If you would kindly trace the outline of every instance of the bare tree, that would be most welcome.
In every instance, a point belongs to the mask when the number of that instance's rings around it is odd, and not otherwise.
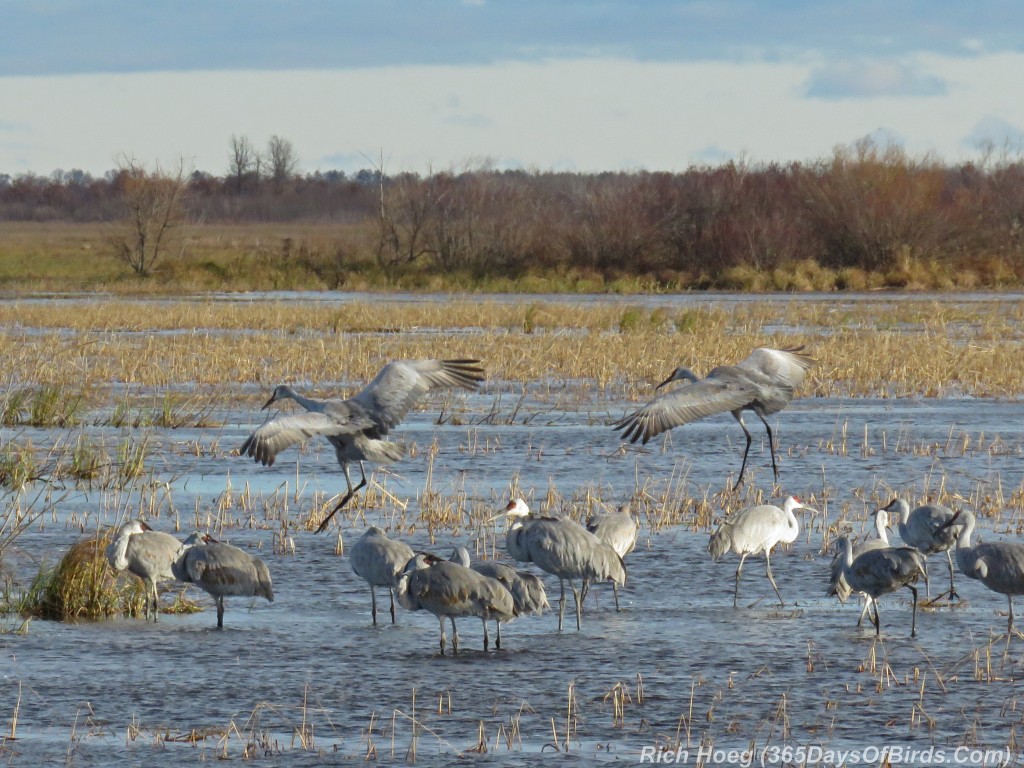
[[[269,173],[275,185],[279,187],[296,174],[298,162],[292,142],[273,134],[269,140],[266,153],[266,162],[269,167]]]
[[[124,214],[121,223],[115,226],[109,239],[116,257],[128,264],[138,275],[148,275],[159,258],[179,244],[181,229],[185,221],[184,195],[187,188],[188,173],[182,160],[173,173],[164,172],[158,164],[151,172],[135,159],[125,157],[119,162],[117,177]]]
[[[239,136],[233,134],[230,140],[229,163],[229,177],[233,178],[237,193],[241,192],[246,179],[254,170],[258,177],[260,158],[249,139],[245,135]]]

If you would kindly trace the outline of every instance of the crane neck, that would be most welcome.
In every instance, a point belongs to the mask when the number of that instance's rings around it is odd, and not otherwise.
[[[124,570],[128,564],[126,554],[131,532],[126,528],[122,528],[112,543],[108,546],[107,555],[112,568],[116,571]]]
[[[974,513],[965,510],[961,515],[963,518],[963,528],[957,539],[956,549],[962,549],[966,550],[971,548],[971,537],[976,524],[976,519]]]
[[[888,521],[887,516],[884,510],[880,510],[875,516],[875,525],[878,538],[881,541],[887,546],[889,545],[887,529],[886,525]]]

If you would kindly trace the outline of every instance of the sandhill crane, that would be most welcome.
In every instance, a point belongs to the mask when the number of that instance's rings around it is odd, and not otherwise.
[[[354,573],[366,581],[371,587],[373,625],[377,623],[377,612],[375,590],[377,586],[387,587],[391,597],[390,611],[393,625],[396,621],[394,589],[406,565],[414,556],[413,550],[403,542],[389,538],[383,529],[371,525],[350,550],[350,560]]]
[[[196,532],[187,539],[182,553],[172,567],[177,580],[195,584],[215,598],[217,609],[217,628],[223,630],[224,596],[261,596],[273,603],[273,593],[270,573],[263,561],[230,544],[219,542],[207,535]]]
[[[977,521],[973,512],[960,510],[944,525],[949,529],[959,521],[962,530],[958,534],[955,552],[959,568],[965,576],[981,581],[988,589],[1006,595],[1008,600],[1008,633],[1013,631],[1014,616],[1012,601],[1012,596],[1024,594],[1024,544],[1016,542],[1000,542],[982,543],[972,546],[970,541]]]
[[[609,580],[619,584],[625,584],[626,570],[622,559],[611,546],[603,542],[572,519],[533,515],[523,499],[512,499],[502,514],[510,518],[506,539],[506,551],[515,560],[534,563],[542,570],[558,577],[560,582],[559,620],[558,629],[562,631],[565,600],[565,583],[567,580],[575,598],[577,631],[581,626],[581,596],[572,583],[575,579],[582,583]]]
[[[593,514],[588,518],[586,528],[599,539],[612,547],[619,556],[624,559],[635,548],[639,527],[637,519],[631,511],[629,504],[623,504],[614,512],[606,512]],[[613,589],[616,611],[620,610],[618,594],[618,585],[613,581]],[[584,602],[589,589],[589,582],[585,582],[581,594],[581,598]]]
[[[870,549],[880,549],[890,547],[887,531],[889,526],[887,510],[883,509],[877,509],[872,514],[877,538],[866,538],[852,545],[854,557]],[[837,596],[841,603],[845,603],[846,600],[853,591],[845,579],[845,570],[842,551],[838,551],[832,561],[831,568],[830,584],[827,592],[828,596]],[[870,608],[871,598],[865,595],[866,599],[858,623],[858,627]]]
[[[752,438],[741,414],[745,410],[751,410],[762,420],[767,432],[775,481],[779,479],[771,427],[764,417],[778,412],[788,406],[814,360],[803,352],[804,346],[784,349],[757,348],[743,361],[735,365],[716,367],[702,380],[686,367],[678,367],[657,389],[675,381],[685,380],[687,384],[656,398],[614,424],[613,428],[621,431],[621,437],[634,443],[640,439],[645,445],[650,439],[667,430],[717,413],[730,412],[740,425],[746,435],[746,445],[736,489],[742,482]]]
[[[151,615],[154,622],[158,619],[158,600],[157,581],[174,580],[172,565],[182,549],[182,542],[172,535],[154,530],[142,520],[131,520],[123,525],[106,549],[106,557],[111,567],[118,572],[126,569],[143,581],[145,594],[144,616],[147,620]]]
[[[917,591],[915,585],[919,577],[925,576],[925,558],[918,550],[908,547],[869,549],[854,558],[851,542],[846,536],[836,541],[840,549],[845,580],[854,591],[863,592],[871,599],[876,636],[880,634],[880,623],[877,605],[878,598],[905,586],[912,591],[913,598],[911,637],[916,637]]]
[[[950,601],[958,597],[954,587],[954,578],[951,551],[956,542],[956,530],[946,525],[954,516],[953,511],[944,506],[935,504],[923,505],[911,510],[909,503],[901,498],[895,498],[885,508],[886,512],[896,515],[900,537],[906,545],[915,548],[925,556],[926,565],[928,555],[944,551],[947,557],[950,581]],[[930,597],[930,587],[926,580],[926,596]]]
[[[445,617],[450,620],[453,632],[453,651],[458,652],[459,640],[455,619],[466,616],[476,616],[482,619],[484,631],[484,650],[488,650],[489,640],[486,621],[506,622],[515,617],[512,594],[498,581],[456,563],[443,560],[433,555],[421,553],[415,556],[407,565],[397,584],[396,593],[399,604],[410,611],[425,610],[437,616],[440,622],[440,648],[443,656],[446,643],[444,624]]]
[[[740,578],[743,565],[748,555],[764,552],[766,561],[766,574],[780,601],[780,605],[785,605],[774,579],[770,565],[770,552],[778,543],[793,543],[799,532],[799,524],[793,512],[797,509],[804,509],[816,514],[822,514],[817,510],[808,506],[792,495],[785,500],[782,508],[767,503],[746,508],[724,520],[710,537],[708,549],[714,561],[718,562],[727,552],[732,551],[741,557],[735,574],[734,607],[737,607]]]
[[[468,550],[463,546],[458,546],[454,550],[450,560],[464,567],[468,567],[480,574],[496,580],[510,592],[513,600],[513,609],[516,616],[531,615],[541,615],[550,608],[542,580],[537,576],[496,561],[480,561],[472,564]],[[494,647],[500,648],[500,624],[496,619],[497,639]]]
[[[294,444],[317,435],[323,435],[333,446],[347,483],[347,493],[321,523],[316,533],[324,531],[330,520],[366,483],[364,461],[378,464],[394,462],[404,457],[404,445],[385,440],[391,429],[400,423],[419,398],[431,390],[456,387],[474,391],[483,380],[484,372],[478,360],[458,359],[446,360],[430,359],[426,360],[404,360],[388,363],[364,389],[351,398],[324,400],[304,397],[285,385],[278,386],[263,408],[285,399],[293,400],[305,409],[303,413],[280,415],[266,422],[251,434],[240,449],[240,454],[251,457],[266,466],[272,466],[277,454]],[[358,461],[361,474],[360,484],[353,486],[348,465]]]

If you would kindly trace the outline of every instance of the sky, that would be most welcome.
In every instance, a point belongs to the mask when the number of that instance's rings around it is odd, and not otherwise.
[[[291,141],[302,173],[382,167],[387,174],[489,167],[547,171],[677,171],[736,160],[757,164],[821,159],[866,137],[951,164],[979,159],[986,145],[1018,153],[1024,144],[1024,6],[1017,0],[299,0],[0,0],[0,175],[81,170],[100,176],[124,159],[226,175],[231,138],[244,137],[261,150],[272,135]]]

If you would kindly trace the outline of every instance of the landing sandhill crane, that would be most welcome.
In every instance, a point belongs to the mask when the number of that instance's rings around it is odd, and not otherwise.
[[[599,539],[612,547],[619,556],[624,559],[635,548],[639,527],[637,519],[631,511],[629,504],[623,504],[614,512],[597,513],[588,517],[586,528]],[[616,611],[620,610],[618,594],[618,585],[613,581],[613,589]],[[584,602],[589,589],[589,581],[583,585],[581,597]]]
[[[951,551],[956,542],[956,530],[946,525],[954,516],[953,511],[944,506],[936,504],[923,505],[911,510],[909,503],[901,498],[895,498],[884,508],[887,512],[896,516],[900,537],[906,545],[915,548],[924,555],[926,563],[929,555],[944,551],[947,557],[950,581],[950,601],[958,597],[954,587],[954,578]],[[926,596],[930,597],[930,587],[926,582]]]
[[[958,522],[962,527],[958,536],[955,550],[958,567],[965,576],[981,581],[989,590],[1006,595],[1008,600],[1008,633],[1013,631],[1014,618],[1012,596],[1024,594],[1024,544],[1016,542],[1000,542],[982,543],[972,546],[970,541],[977,521],[973,512],[960,510],[944,525],[950,528]]]
[[[471,569],[435,556],[421,553],[415,556],[407,565],[396,586],[396,596],[400,605],[410,611],[425,610],[437,616],[440,622],[440,649],[443,656],[446,643],[444,620],[449,618],[453,632],[453,651],[458,652],[459,640],[454,619],[474,615],[482,620],[484,632],[484,650],[488,650],[489,640],[486,621],[506,622],[515,617],[512,595],[502,584]]]
[[[872,513],[877,538],[867,538],[852,544],[854,557],[870,549],[881,549],[890,547],[887,531],[889,526],[888,515],[885,509],[878,509]],[[831,574],[829,587],[827,592],[828,596],[837,596],[841,603],[845,602],[853,591],[845,579],[844,555],[842,551],[838,551],[831,564]],[[871,599],[865,595],[866,599],[857,625],[860,626],[870,607]]]
[[[689,383],[656,398],[612,426],[621,432],[621,437],[634,443],[640,439],[645,445],[650,439],[667,430],[717,413],[730,412],[740,425],[746,435],[746,445],[739,477],[734,488],[738,488],[742,482],[752,438],[741,416],[744,410],[754,411],[766,427],[775,480],[778,481],[778,471],[771,427],[765,417],[780,411],[789,405],[806,372],[815,361],[800,346],[786,349],[757,348],[743,361],[735,365],[715,367],[703,380],[699,378],[688,368],[678,367],[657,389],[680,379]]]
[[[541,615],[550,608],[542,580],[538,577],[524,571],[519,571],[508,565],[491,560],[472,563],[468,550],[463,546],[457,546],[453,552],[450,561],[469,568],[480,574],[496,580],[510,592],[513,600],[513,608],[515,616],[532,615]],[[500,649],[500,623],[496,620],[497,638],[494,646]]]
[[[862,592],[870,598],[873,611],[872,620],[876,629],[876,637],[881,633],[877,604],[878,597],[906,586],[913,594],[912,629],[911,636],[916,637],[917,590],[915,585],[919,577],[925,577],[925,558],[918,550],[908,547],[869,549],[854,558],[852,545],[848,537],[841,537],[837,542],[841,555],[845,580],[854,591]]]
[[[785,605],[774,579],[770,565],[770,552],[778,543],[793,543],[799,532],[799,524],[794,514],[795,509],[804,509],[816,514],[822,514],[817,510],[807,505],[794,496],[789,496],[781,508],[767,503],[746,508],[724,520],[710,537],[708,549],[714,561],[718,562],[727,552],[732,551],[741,557],[735,574],[734,607],[737,607],[740,578],[743,565],[747,556],[764,552],[766,561],[766,574],[780,601],[780,605]]]
[[[225,596],[260,596],[273,603],[273,593],[270,573],[263,561],[232,545],[217,541],[208,535],[196,532],[186,540],[184,550],[173,566],[174,576],[180,581],[193,583],[215,598],[217,609],[217,629],[223,629],[224,601]]]
[[[377,623],[377,610],[375,594],[375,588],[379,586],[388,588],[391,598],[390,608],[392,623],[396,623],[394,590],[405,567],[414,556],[413,550],[405,543],[388,537],[384,530],[376,526],[370,526],[351,549],[350,560],[354,573],[366,581],[371,587],[373,625]]]
[[[562,631],[565,600],[565,583],[567,580],[575,598],[577,631],[581,626],[581,595],[573,585],[573,579],[583,583],[609,580],[617,584],[625,584],[626,570],[622,559],[611,546],[603,542],[570,518],[538,516],[531,513],[524,500],[516,498],[510,501],[502,514],[509,517],[509,526],[506,536],[506,550],[513,559],[523,562],[533,562],[542,570],[558,577],[560,582],[559,620],[558,629]]]
[[[285,399],[292,399],[306,410],[302,413],[277,416],[256,429],[243,444],[240,453],[266,466],[272,466],[278,453],[296,443],[322,434],[334,447],[336,458],[344,473],[348,492],[321,523],[316,533],[324,531],[330,520],[366,483],[364,461],[380,464],[393,462],[403,458],[405,446],[384,439],[423,395],[432,390],[456,387],[474,391],[483,380],[484,372],[478,360],[458,359],[404,360],[388,363],[362,391],[348,399],[321,400],[302,396],[286,385],[278,386],[263,408]],[[353,486],[348,465],[358,461],[361,474],[360,484]]]
[[[130,520],[123,525],[106,549],[106,557],[111,567],[118,572],[126,569],[143,581],[145,594],[144,616],[148,620],[151,615],[154,622],[158,619],[158,599],[157,582],[173,580],[172,566],[182,548],[182,542],[172,535],[154,530],[142,520]]]

